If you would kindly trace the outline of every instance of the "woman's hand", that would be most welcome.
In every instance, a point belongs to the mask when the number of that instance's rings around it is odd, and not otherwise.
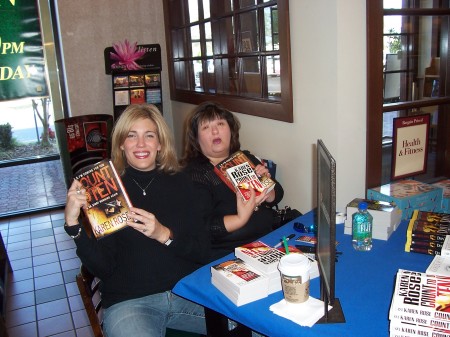
[[[256,164],[255,171],[256,173],[259,177],[264,176],[268,176],[269,178],[271,177],[270,173],[268,169],[265,165],[259,164],[257,166]]]
[[[130,219],[126,224],[148,237],[156,240],[161,243],[165,243],[170,237],[170,229],[162,225],[155,216],[155,215],[151,213],[139,208],[131,207],[128,215]]]
[[[85,191],[82,184],[78,180],[74,180],[71,186],[68,191],[67,195],[65,211],[65,219],[67,226],[73,226],[78,224],[78,220],[82,207],[86,207],[87,203],[87,200],[86,196]]]
[[[249,220],[254,211],[258,211],[258,208],[261,203],[264,202],[267,196],[263,194],[256,196],[256,192],[252,189],[250,189],[250,197],[248,201],[244,201],[240,192],[236,192],[237,214],[233,215],[225,215],[224,220],[225,226],[228,232],[232,232],[237,230],[245,226]]]
[[[256,173],[259,177],[264,176],[271,178],[271,175],[267,167],[263,165],[259,164],[255,167],[255,171]],[[261,193],[265,195],[264,196],[263,200],[258,200],[258,204],[260,205],[263,201],[271,202],[276,199],[275,198],[276,194],[274,189],[271,189],[273,190],[266,194],[265,193]]]

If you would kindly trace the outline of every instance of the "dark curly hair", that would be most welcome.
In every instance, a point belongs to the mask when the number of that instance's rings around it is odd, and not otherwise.
[[[239,133],[240,123],[233,113],[218,103],[210,101],[209,102],[205,102],[197,106],[189,115],[185,121],[184,128],[184,151],[183,156],[180,162],[183,167],[193,159],[200,158],[206,158],[201,151],[198,139],[198,129],[201,124],[206,121],[212,121],[218,119],[224,119],[228,123],[231,132],[230,147],[230,154],[235,152],[240,149]]]

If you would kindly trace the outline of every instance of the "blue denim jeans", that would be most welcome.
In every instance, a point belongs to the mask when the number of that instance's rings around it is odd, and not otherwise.
[[[104,310],[104,323],[103,328],[107,337],[129,337],[133,336],[146,337],[155,337],[159,336],[164,337],[166,332],[166,328],[171,328],[206,335],[206,327],[203,307],[180,297],[169,291],[165,292],[125,301],[118,303]]]

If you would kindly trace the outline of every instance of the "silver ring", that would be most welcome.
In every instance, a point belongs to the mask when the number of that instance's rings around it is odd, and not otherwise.
[[[77,194],[81,194],[81,190],[79,189],[77,189],[76,192]]]
[[[254,209],[254,211],[258,211],[259,209],[259,207],[257,205]]]

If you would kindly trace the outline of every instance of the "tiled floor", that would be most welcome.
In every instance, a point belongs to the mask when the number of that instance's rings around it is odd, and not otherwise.
[[[10,337],[42,337],[47,336],[70,337],[93,336],[75,280],[75,276],[79,270],[80,261],[76,255],[74,242],[65,232],[63,228],[64,221],[63,210],[59,210],[38,214],[0,219],[0,230],[8,252],[13,271],[10,275],[7,288],[6,323]]]

